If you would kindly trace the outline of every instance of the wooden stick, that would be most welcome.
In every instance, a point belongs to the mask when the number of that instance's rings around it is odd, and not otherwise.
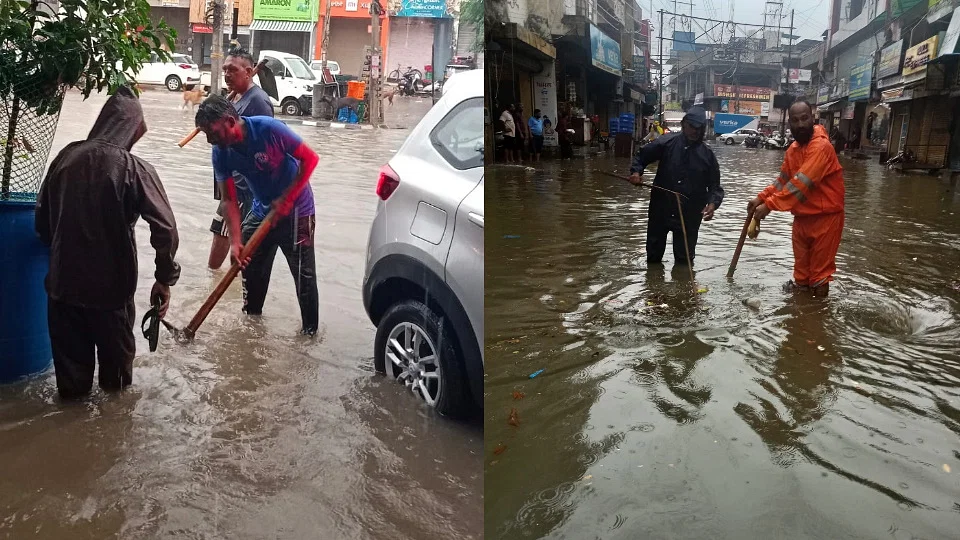
[[[195,127],[193,131],[178,143],[178,146],[182,148],[200,133],[200,128]],[[266,65],[267,60],[265,59],[256,65],[250,77],[256,76],[262,66]],[[227,99],[232,102],[238,93],[235,91],[230,93]],[[213,77],[212,72],[210,77]],[[212,87],[212,80],[211,82],[211,89]]]
[[[679,193],[675,193],[682,229],[684,245],[686,253],[687,263],[691,278],[691,282],[695,287],[694,280],[694,274],[692,266],[692,261],[690,255],[686,226],[685,228],[685,219]]]
[[[738,260],[740,256],[751,221],[753,219],[754,211],[750,210],[744,223],[732,261],[728,269],[727,276],[728,278],[732,278],[736,269]]]
[[[183,335],[188,339],[192,339],[198,329],[241,270],[240,261],[236,261],[231,267],[184,330]],[[258,227],[241,251],[240,260],[244,260],[253,255],[272,227],[277,217],[276,210],[272,209]],[[287,202],[292,200],[299,195],[300,190],[294,191],[290,190],[281,200]],[[310,184],[304,184],[304,188]]]
[[[645,183],[641,182],[638,187],[648,187],[658,189],[681,197],[685,199],[689,199],[686,196],[678,192],[664,188],[660,186]],[[630,178],[620,175],[604,171],[596,171],[607,176],[620,179],[625,181],[630,182]]]

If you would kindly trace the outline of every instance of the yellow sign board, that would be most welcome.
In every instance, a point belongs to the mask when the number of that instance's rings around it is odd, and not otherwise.
[[[904,58],[902,74],[905,76],[923,72],[927,69],[927,64],[937,56],[937,36],[934,36],[924,41],[907,50]]]

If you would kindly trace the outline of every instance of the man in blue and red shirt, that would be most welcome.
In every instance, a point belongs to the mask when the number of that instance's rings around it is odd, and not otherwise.
[[[249,241],[272,207],[277,210],[277,221],[251,258],[242,261],[244,285],[244,312],[251,315],[261,315],[277,247],[284,253],[294,278],[302,317],[302,334],[314,335],[319,325],[318,296],[314,249],[315,213],[313,193],[309,185],[309,179],[319,160],[317,154],[296,134],[282,122],[268,117],[240,117],[231,103],[221,96],[211,96],[200,105],[196,117],[196,126],[206,134],[208,142],[213,146],[213,166],[216,180],[221,187],[227,209],[233,258],[239,261],[243,244]],[[253,202],[249,214],[241,220],[234,178],[235,172],[243,176],[253,196]],[[287,199],[281,197],[289,188],[300,194]]]

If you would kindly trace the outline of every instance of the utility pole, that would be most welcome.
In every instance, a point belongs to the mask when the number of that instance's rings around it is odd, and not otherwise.
[[[213,29],[211,57],[211,95],[219,95],[221,91],[221,77],[223,62],[224,13],[225,9],[224,0],[211,0],[213,7]]]
[[[794,10],[791,9],[790,33],[788,37],[788,46],[786,71],[787,75],[785,88],[789,91],[790,87],[790,72],[791,68],[792,46],[794,19]],[[783,135],[785,128],[785,122],[786,110],[782,109],[780,131]]]
[[[663,124],[663,102],[664,98],[663,93],[663,72],[664,68],[663,61],[663,17],[664,13],[662,9],[658,11],[660,15],[659,62],[659,84],[658,107],[659,115],[658,113],[658,118],[661,125]]]
[[[379,0],[372,0],[370,6],[372,43],[369,87],[367,92],[369,100],[369,115],[371,124],[375,126],[380,125],[380,86],[382,63],[381,59],[380,40],[380,16],[382,9]],[[436,68],[434,67],[433,83],[435,89],[436,79]]]
[[[322,66],[321,73],[324,74],[327,67],[327,53],[330,31],[331,6],[332,0],[326,0],[325,5],[324,25],[322,41],[321,42],[321,56]]]

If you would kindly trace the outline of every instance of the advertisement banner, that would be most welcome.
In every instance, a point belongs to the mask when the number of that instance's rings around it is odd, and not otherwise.
[[[402,0],[400,9],[397,12],[396,17],[403,17],[440,18],[449,18],[447,11],[447,4],[446,0]]]
[[[552,62],[544,65],[543,71],[539,74],[534,76],[534,108],[539,109],[544,117],[549,119],[552,125],[549,128],[545,126],[544,133],[544,146],[551,147],[559,146],[558,136],[555,130],[558,121],[557,112],[557,93],[555,73],[555,66]]]
[[[842,111],[842,120],[853,120],[855,116],[855,109],[856,105],[853,103],[849,103],[845,105]]]
[[[714,121],[714,132],[719,135],[732,132],[738,129],[749,127],[756,127],[759,123],[758,119],[751,116],[734,114],[716,113]]]
[[[770,112],[770,103],[768,102],[761,102],[760,115],[764,117],[768,117]]]
[[[811,82],[812,74],[812,70],[798,69],[793,68],[789,70],[789,84],[796,84],[800,82]]]
[[[281,21],[299,21],[308,22],[316,20],[313,14],[313,3],[317,0],[254,0],[254,19],[258,20]]]
[[[871,83],[873,58],[866,58],[860,60],[851,70],[849,90],[849,94],[848,98],[851,101],[869,100]]]
[[[823,85],[819,87],[817,95],[817,104],[825,103],[829,101],[830,93],[830,87],[827,85]]]
[[[589,32],[592,65],[602,70],[621,77],[622,71],[622,67],[620,55],[620,46],[616,41],[605,34],[597,27],[591,24]]]
[[[733,85],[725,85],[717,84],[715,87],[715,96],[725,98],[738,98],[744,100],[769,101],[772,95],[772,90],[769,88],[746,86],[739,86],[739,89]]]
[[[765,103],[769,106],[769,102],[750,101],[742,101],[738,102],[732,102],[735,106],[737,114],[753,116],[761,116],[762,105]]]
[[[877,78],[879,79],[898,74],[900,71],[900,62],[903,43],[902,39],[881,50],[881,56],[877,71]]]
[[[928,62],[936,57],[938,36],[934,36],[926,40],[907,50],[904,58],[902,74],[903,76],[924,72]]]

